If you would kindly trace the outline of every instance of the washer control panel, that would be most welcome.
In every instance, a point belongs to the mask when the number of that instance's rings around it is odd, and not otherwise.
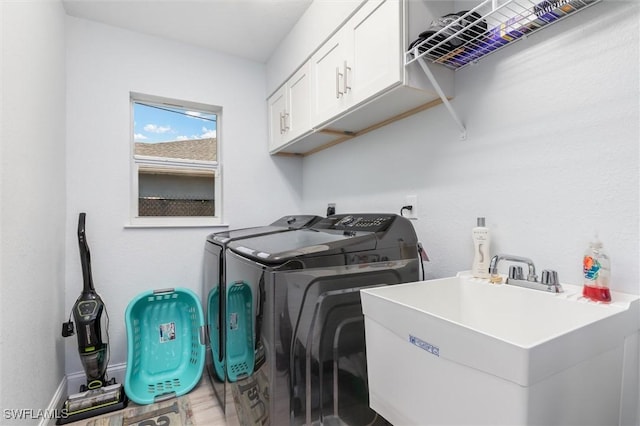
[[[330,216],[313,226],[313,228],[322,229],[345,230],[352,231],[381,232],[387,229],[396,217],[395,215],[381,214],[343,214]]]

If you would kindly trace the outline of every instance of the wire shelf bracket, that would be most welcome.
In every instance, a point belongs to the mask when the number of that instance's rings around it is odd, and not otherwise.
[[[440,86],[437,81],[435,77],[422,57],[418,57],[417,61],[420,66],[444,104],[450,114],[457,125],[460,131],[460,140],[466,140],[467,134],[466,129],[452,105]]]
[[[467,132],[463,124],[429,68],[427,61],[456,71],[471,65],[513,43],[526,38],[532,34],[602,1],[603,0],[484,0],[472,9],[444,16],[434,21],[428,31],[424,31],[411,45],[405,53],[405,67],[417,61],[461,131],[461,140],[466,139]]]

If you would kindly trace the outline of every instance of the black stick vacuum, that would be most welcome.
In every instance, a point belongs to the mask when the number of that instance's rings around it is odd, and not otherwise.
[[[61,416],[56,424],[65,424],[124,408],[127,404],[128,400],[121,384],[116,383],[115,378],[108,380],[106,372],[109,359],[108,334],[108,316],[103,301],[95,290],[92,278],[90,252],[85,233],[85,213],[80,213],[77,231],[83,277],[83,290],[73,306],[72,313],[77,329],[76,333],[79,353],[86,377],[86,385],[81,385],[79,393],[72,395],[65,401]],[[70,319],[63,324],[62,334],[65,338],[74,334],[74,324]],[[103,330],[105,331],[107,339],[103,339]]]

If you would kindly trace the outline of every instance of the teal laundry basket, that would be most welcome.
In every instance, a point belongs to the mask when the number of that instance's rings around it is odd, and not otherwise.
[[[128,305],[125,314],[125,321],[127,337],[127,365],[124,385],[127,396],[136,403],[144,405],[173,396],[181,396],[192,390],[200,380],[205,363],[205,347],[201,337],[204,330],[204,321],[201,305],[195,293],[185,287],[161,290],[149,290],[138,295]]]
[[[252,374],[254,369],[255,359],[253,327],[253,300],[250,286],[245,282],[239,281],[234,283],[227,289],[226,348],[225,359],[226,359],[227,377],[230,382],[234,382]]]
[[[224,362],[221,358],[220,353],[220,335],[221,331],[220,326],[220,300],[218,286],[210,291],[208,298],[208,307],[207,311],[209,328],[209,338],[212,354],[214,369],[217,376],[221,381],[225,381]]]

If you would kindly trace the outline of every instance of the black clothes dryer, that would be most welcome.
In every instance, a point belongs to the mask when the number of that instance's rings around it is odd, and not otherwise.
[[[227,244],[225,287],[250,289],[253,337],[256,348],[255,362],[248,378],[261,377],[264,382],[259,388],[265,390],[256,402],[260,424],[282,425],[287,424],[375,424],[378,419],[376,413],[369,409],[364,336],[364,321],[361,308],[359,290],[368,287],[418,281],[420,266],[417,238],[412,224],[405,218],[392,214],[344,214],[327,217],[309,228],[239,240]],[[227,327],[233,327],[239,314],[228,309],[223,313]],[[222,335],[221,346],[230,344]],[[243,382],[239,380],[231,385],[241,387]]]
[[[224,309],[224,288],[219,284],[225,282],[225,254],[227,245],[231,242],[246,238],[291,231],[311,226],[321,220],[321,216],[307,215],[291,215],[285,216],[266,226],[251,227],[224,231],[210,234],[205,243],[204,272],[202,302],[207,329],[207,343],[205,363],[207,373],[213,386],[215,395],[222,409],[226,412],[226,378],[222,363],[224,356],[224,345],[220,344],[224,337],[224,329],[219,331],[220,317]]]

